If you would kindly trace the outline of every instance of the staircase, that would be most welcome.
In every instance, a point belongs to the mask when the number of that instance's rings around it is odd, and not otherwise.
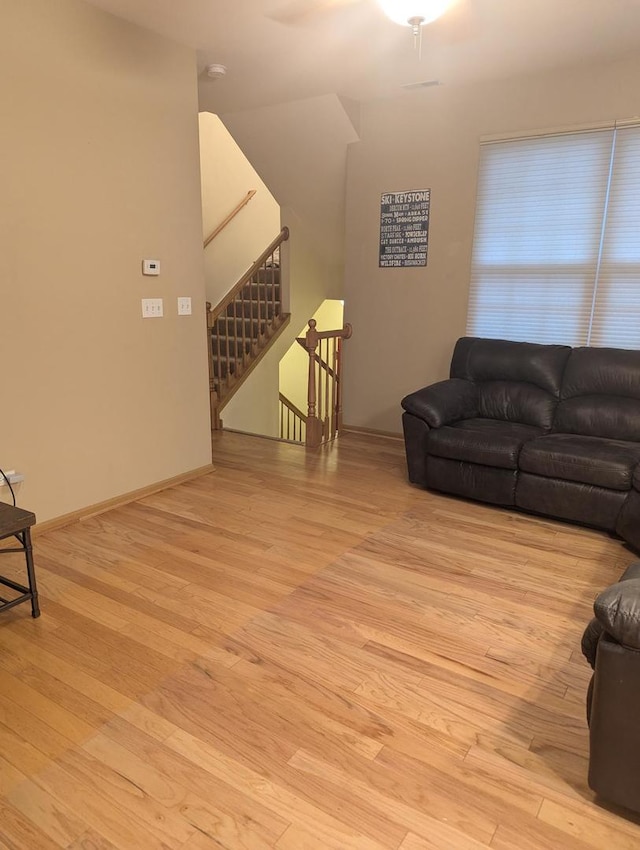
[[[211,411],[212,430],[219,430],[222,426],[219,413],[288,323],[290,314],[282,312],[281,286],[280,245],[289,238],[289,231],[285,226],[276,238],[217,306],[213,308],[207,302],[207,314]]]
[[[316,320],[312,318],[308,323],[308,330],[305,337],[299,337],[296,341],[306,350],[309,357],[308,376],[308,414],[303,412],[281,393],[279,397],[280,423],[280,438],[287,441],[303,443],[308,448],[316,448],[335,439],[342,427],[342,358],[343,342],[352,336],[352,326],[348,323],[341,329],[318,332]]]

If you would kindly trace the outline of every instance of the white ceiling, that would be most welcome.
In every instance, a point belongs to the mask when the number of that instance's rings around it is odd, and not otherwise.
[[[400,85],[436,78],[444,85],[455,85],[481,79],[501,78],[614,56],[637,50],[640,43],[640,0],[460,0],[443,18],[424,28],[421,59],[413,46],[410,30],[387,21],[374,0],[325,0],[326,12],[307,15],[296,27],[278,22],[268,15],[302,5],[315,6],[319,0],[86,0],[94,5],[198,50],[201,107],[220,114],[330,93],[364,101],[403,93]],[[202,71],[209,62],[226,64],[229,72],[223,80],[210,81]]]

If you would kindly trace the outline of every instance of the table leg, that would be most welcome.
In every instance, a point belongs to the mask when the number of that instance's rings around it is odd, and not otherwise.
[[[40,612],[38,600],[38,596],[33,558],[31,541],[30,528],[23,530],[23,540],[25,552],[29,587],[32,595],[31,604],[32,602],[32,617],[36,618],[40,616]]]

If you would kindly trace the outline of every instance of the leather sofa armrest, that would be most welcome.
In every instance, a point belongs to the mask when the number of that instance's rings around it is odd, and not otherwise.
[[[435,428],[464,419],[477,417],[478,413],[478,392],[477,387],[473,382],[462,379],[453,378],[433,384],[406,396],[401,403],[404,410],[425,421],[431,428]]]
[[[614,617],[615,598],[620,599],[622,590],[618,588],[613,594],[606,594],[611,588],[607,588],[597,598],[593,609],[597,615],[598,611],[596,606],[600,605],[600,615],[591,620],[584,632],[581,643],[582,653],[592,668],[595,668],[598,644],[602,635],[608,632],[613,635],[609,627]],[[624,571],[617,584],[609,587],[617,587],[621,583],[640,579],[640,562],[634,562]],[[638,590],[632,590],[630,596],[636,594]]]
[[[623,580],[606,588],[596,599],[594,606],[594,611],[597,619],[605,631],[616,641],[623,646],[640,651],[640,578],[629,578],[626,572]]]
[[[590,665],[592,669],[595,669],[598,644],[601,637],[604,632],[602,624],[594,617],[588,625],[583,634],[581,644],[582,653]]]
[[[589,785],[602,799],[640,812],[640,723],[640,652],[625,648],[605,634],[599,642],[590,709],[590,734]]]

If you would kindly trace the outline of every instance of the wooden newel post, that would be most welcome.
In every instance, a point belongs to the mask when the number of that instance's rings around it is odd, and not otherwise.
[[[306,336],[304,345],[309,357],[308,390],[308,410],[305,445],[311,448],[319,447],[322,442],[322,423],[317,414],[316,360],[315,356],[319,338],[319,334],[316,330],[317,321],[311,318],[308,323],[309,327]]]

